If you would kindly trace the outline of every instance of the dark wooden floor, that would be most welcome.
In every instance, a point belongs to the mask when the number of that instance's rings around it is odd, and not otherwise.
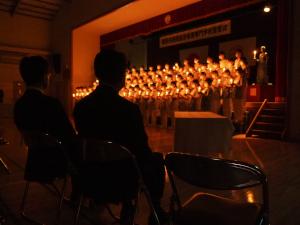
[[[293,143],[286,143],[281,141],[246,138],[242,135],[238,135],[233,137],[231,150],[225,155],[218,155],[227,158],[244,161],[258,165],[265,171],[269,179],[270,199],[270,216],[272,225],[300,225],[300,145]],[[11,174],[7,175],[1,167],[0,172],[0,213],[5,214],[8,218],[7,224],[29,224],[17,215],[25,183],[23,180],[23,170],[26,159],[26,151],[22,145],[20,136],[9,117],[0,118],[0,128],[10,142],[8,146],[1,146],[0,155],[7,163],[11,170]],[[52,195],[43,188],[37,184],[34,184],[30,195],[29,212],[48,224],[53,224],[55,201]],[[173,143],[173,130],[160,129],[156,128],[147,128],[147,132],[149,137],[149,143],[153,150],[165,153],[172,151]],[[109,220],[106,214],[100,213],[101,209],[98,207],[92,207],[94,208],[85,210],[85,215],[80,224],[101,224],[100,220]],[[261,197],[257,189],[250,189],[242,192],[219,193],[236,199],[250,201],[259,201]],[[149,211],[143,198],[138,214],[138,223],[142,225],[146,223],[148,212]],[[73,220],[73,211],[69,206],[64,206],[64,210],[62,224],[72,224]],[[180,183],[180,189],[183,199],[186,199],[194,189],[185,185]],[[170,195],[170,187],[167,181],[163,202],[163,206],[167,209]],[[112,206],[115,211],[119,210],[119,206]]]

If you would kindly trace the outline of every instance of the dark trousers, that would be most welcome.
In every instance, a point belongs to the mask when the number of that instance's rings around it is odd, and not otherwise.
[[[153,152],[149,159],[146,162],[140,163],[140,167],[143,177],[145,183],[150,193],[152,200],[155,205],[160,203],[160,199],[162,198],[164,189],[165,181],[165,174],[164,161],[162,153],[157,152]]]
[[[163,195],[164,188],[165,182],[165,172],[163,155],[157,152],[153,152],[150,157],[143,161],[138,163],[141,170],[145,185],[146,185],[150,195],[153,205],[156,210],[160,211],[160,201]],[[132,221],[134,213],[134,209],[133,205],[129,202],[122,202],[121,220],[121,224],[127,225],[128,224],[132,224]]]

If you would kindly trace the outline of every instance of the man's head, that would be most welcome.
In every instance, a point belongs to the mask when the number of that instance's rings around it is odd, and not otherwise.
[[[225,58],[225,53],[224,52],[220,52],[219,55],[219,60],[224,60]]]
[[[100,80],[100,84],[102,82],[109,85],[113,86],[115,88],[120,89],[124,86],[125,80],[125,74],[127,63],[126,56],[122,53],[114,50],[108,49],[102,49],[96,56],[94,60],[94,69],[96,77]]]
[[[23,57],[20,63],[19,68],[20,73],[22,78],[27,86],[34,86],[44,88],[46,88],[48,84],[48,75],[47,77],[48,71],[48,63],[43,57],[39,56],[31,56],[29,57]]]
[[[235,57],[239,59],[243,56],[243,53],[241,49],[237,49],[235,53]]]

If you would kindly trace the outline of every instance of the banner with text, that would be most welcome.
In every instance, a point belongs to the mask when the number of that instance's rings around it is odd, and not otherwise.
[[[206,39],[218,36],[229,34],[231,33],[231,20],[227,20],[225,21],[224,21],[196,28],[177,33],[164,36],[160,38],[160,48],[176,45],[180,44],[199,40]]]

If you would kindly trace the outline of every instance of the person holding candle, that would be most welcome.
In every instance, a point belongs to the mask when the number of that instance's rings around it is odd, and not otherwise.
[[[222,96],[223,102],[222,106],[223,110],[223,115],[231,119],[232,111],[232,92],[233,78],[232,78],[229,70],[225,70],[222,74],[221,78],[222,88]]]
[[[192,99],[191,100],[191,104],[190,109],[193,111],[201,111],[201,103],[202,99],[201,88],[199,82],[199,80],[195,79],[194,79],[191,86],[191,90],[190,94]]]
[[[201,64],[200,66],[199,59],[198,58],[194,58],[194,71],[198,71],[198,73],[201,68]]]
[[[241,130],[242,132],[242,128],[244,121],[244,117],[245,107],[247,92],[247,83],[244,71],[240,68],[236,71],[235,70],[233,84],[234,82],[233,97],[233,107],[234,115],[233,120],[234,118],[234,124],[240,132]]]
[[[183,64],[183,71],[181,71],[185,74],[189,72],[190,68],[189,61],[186,59],[184,59]]]
[[[219,67],[223,73],[226,69],[229,69],[229,60],[225,58],[225,54],[224,52],[220,52],[219,55]]]
[[[179,110],[179,101],[178,97],[179,93],[179,88],[177,88],[177,84],[176,81],[172,81],[170,85],[170,101],[169,105],[170,104],[168,113],[168,117],[171,118],[171,126],[174,127],[175,121],[174,112]]]
[[[234,70],[239,70],[239,72],[244,79],[244,82],[248,83],[249,75],[247,61],[243,54],[242,50],[238,49],[235,54],[236,59],[234,61]]]
[[[218,114],[220,113],[221,105],[221,87],[220,89],[221,83],[221,79],[219,76],[217,71],[212,71],[211,74],[212,80],[209,93],[210,111],[211,111]]]
[[[259,55],[257,61],[257,75],[256,80],[257,84],[267,84],[268,82],[267,66],[268,60],[268,53],[266,52],[266,48],[265,46],[261,46]]]

